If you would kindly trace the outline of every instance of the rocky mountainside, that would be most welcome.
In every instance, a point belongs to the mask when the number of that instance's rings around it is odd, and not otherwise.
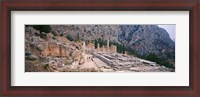
[[[175,42],[170,39],[170,37],[168,33],[165,29],[161,28],[156,25],[136,25],[132,26],[121,26],[122,32],[119,36],[119,41],[127,45],[133,49],[134,49],[135,53],[140,56],[149,60],[154,61],[158,63],[166,66],[175,68]]]
[[[163,59],[160,61],[167,60],[168,65],[169,64],[170,64],[174,65],[175,61],[175,42],[170,39],[169,35],[165,29],[161,28],[156,25],[66,25],[62,26],[58,25],[51,25],[52,30],[55,35],[69,35],[75,40],[83,40],[83,39],[91,41],[98,39],[106,40],[109,39],[112,43],[116,43],[132,49],[136,55],[144,57],[147,57],[152,54],[156,56],[156,58]]]
[[[52,31],[55,35],[66,35],[68,34],[74,38],[72,39],[83,39],[84,37],[82,36],[86,36],[85,37],[86,40],[90,40],[101,39],[107,40],[106,39],[109,37],[111,41],[115,41],[118,42],[118,33],[121,31],[119,26],[117,25],[61,25],[63,26],[57,25],[51,25]]]
[[[140,55],[146,55],[152,53],[160,56],[165,57],[165,54],[170,53],[174,53],[175,47],[175,42],[170,39],[169,35],[166,31],[166,30],[155,25],[137,25],[135,26],[121,26],[122,32],[122,34],[120,34],[119,40],[124,43],[130,46]]]

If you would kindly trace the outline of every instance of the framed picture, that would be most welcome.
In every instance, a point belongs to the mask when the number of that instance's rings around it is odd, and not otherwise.
[[[200,91],[199,49],[199,0],[175,0],[171,1],[151,0],[107,0],[99,1],[85,0],[84,2],[80,0],[60,0],[56,1],[52,0],[29,1],[19,0],[1,1],[1,61],[1,96],[5,97],[26,96],[48,97],[53,96],[113,96],[156,97],[200,97]]]

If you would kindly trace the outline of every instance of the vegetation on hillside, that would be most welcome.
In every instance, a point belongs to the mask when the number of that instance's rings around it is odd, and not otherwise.
[[[42,38],[46,38],[47,37],[47,33],[50,33],[52,29],[51,29],[50,25],[26,25],[26,27],[30,26],[39,31],[39,33],[36,33],[36,35],[41,37]]]
[[[176,68],[172,65],[174,64],[172,64],[166,59],[162,59],[160,58],[156,55],[152,53],[151,53],[144,58],[151,61],[152,61],[164,66],[171,68]]]
[[[51,30],[51,29],[50,25],[33,25],[33,29],[34,27],[35,29],[40,31],[41,32],[49,33]]]

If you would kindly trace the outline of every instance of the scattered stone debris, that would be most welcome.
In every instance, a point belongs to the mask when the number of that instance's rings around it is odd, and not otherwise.
[[[127,55],[116,53],[94,53],[94,57],[95,56],[99,59],[101,60],[107,65],[115,71],[119,71],[123,72],[121,71],[128,72],[126,71],[141,72],[162,72],[160,71],[168,72],[172,72],[175,70],[165,67],[166,66],[161,66],[157,64],[154,62],[149,61],[145,60],[135,57]],[[95,64],[101,64],[99,63],[101,62],[97,63]]]
[[[27,60],[34,61],[39,58],[35,55],[28,55],[30,56],[25,56],[26,61]]]

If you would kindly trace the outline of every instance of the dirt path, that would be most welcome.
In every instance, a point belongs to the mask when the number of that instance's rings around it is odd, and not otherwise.
[[[89,71],[97,71],[95,72],[99,71],[97,72],[101,71],[99,70],[99,66],[98,68],[97,65],[92,61],[86,61],[88,62],[83,63],[85,64],[79,65],[79,69],[82,70],[86,71],[84,70]]]
[[[115,71],[113,69],[104,62],[97,58],[93,58],[93,60],[94,62],[101,72],[108,72]]]

